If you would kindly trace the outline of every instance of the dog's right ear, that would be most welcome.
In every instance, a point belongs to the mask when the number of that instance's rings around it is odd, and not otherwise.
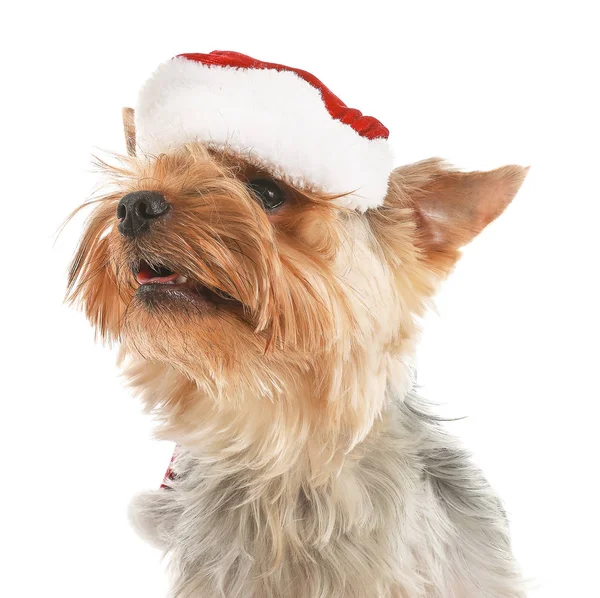
[[[134,117],[134,109],[129,107],[124,107],[122,110],[122,116],[127,152],[129,156],[136,156],[136,135]]]

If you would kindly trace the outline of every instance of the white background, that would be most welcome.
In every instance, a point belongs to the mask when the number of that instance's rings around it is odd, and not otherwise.
[[[533,166],[520,194],[504,215],[467,249],[453,277],[439,293],[438,314],[428,317],[419,354],[419,376],[425,395],[441,404],[445,415],[470,417],[451,426],[471,448],[506,503],[511,518],[515,550],[538,598],[599,596],[597,577],[599,553],[598,478],[598,282],[599,163],[598,20],[592,13],[593,3],[515,2],[440,3],[418,2],[280,2],[35,3],[3,9],[1,118],[2,268],[1,310],[2,356],[0,595],[7,597],[165,597],[167,589],[158,554],[135,537],[126,520],[126,505],[133,492],[159,485],[172,448],[151,439],[151,425],[116,375],[113,352],[94,344],[93,333],[81,315],[61,305],[67,265],[82,226],[78,219],[54,243],[56,231],[66,214],[88,196],[94,184],[88,157],[95,147],[123,151],[120,106],[134,104],[138,87],[159,63],[178,53],[229,49],[312,71],[349,104],[381,119],[391,130],[398,164],[438,155],[465,169],[490,168],[512,162]]]

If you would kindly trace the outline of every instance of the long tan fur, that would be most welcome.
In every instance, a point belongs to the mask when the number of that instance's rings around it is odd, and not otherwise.
[[[445,435],[412,391],[410,365],[420,319],[439,282],[453,267],[460,249],[506,208],[524,177],[524,169],[509,166],[490,173],[457,173],[436,159],[401,168],[392,173],[385,206],[362,214],[337,208],[333,198],[279,182],[288,196],[285,206],[269,216],[246,186],[252,177],[269,173],[227,152],[218,153],[192,143],[169,154],[122,158],[114,165],[102,164],[110,191],[98,199],[71,270],[70,299],[81,304],[103,338],[121,343],[121,358],[132,386],[160,422],[158,434],[181,445],[171,489],[144,493],[133,503],[132,517],[141,534],[171,555],[175,597],[280,598],[523,597],[520,577],[511,555],[505,519],[497,499],[456,441]],[[140,301],[131,265],[142,260],[150,264],[168,263],[187,276],[237,301],[201,311],[184,301],[150,304]],[[171,205],[169,216],[153,225],[151,234],[130,240],[117,233],[115,210],[119,197],[137,190],[159,191]]]

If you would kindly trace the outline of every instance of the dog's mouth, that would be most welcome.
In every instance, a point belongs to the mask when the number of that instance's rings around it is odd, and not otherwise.
[[[162,265],[156,266],[152,266],[143,261],[139,266],[139,268],[134,268],[134,273],[137,281],[140,285],[157,284],[170,284],[168,285],[185,284],[188,282],[188,278],[185,276],[173,271],[167,267]]]
[[[226,304],[233,306],[243,306],[240,302],[224,291],[216,288],[209,287],[200,282],[196,281],[164,264],[152,264],[142,261],[132,267],[132,271],[139,286],[136,293],[140,297],[153,300],[162,297],[173,299],[182,299],[193,300],[200,303],[213,305]]]

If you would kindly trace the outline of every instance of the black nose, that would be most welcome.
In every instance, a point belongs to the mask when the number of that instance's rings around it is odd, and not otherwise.
[[[162,194],[154,191],[137,191],[126,195],[120,200],[117,209],[117,217],[120,221],[118,227],[119,232],[124,235],[130,237],[134,237],[148,231],[152,222],[167,213],[170,207]]]

